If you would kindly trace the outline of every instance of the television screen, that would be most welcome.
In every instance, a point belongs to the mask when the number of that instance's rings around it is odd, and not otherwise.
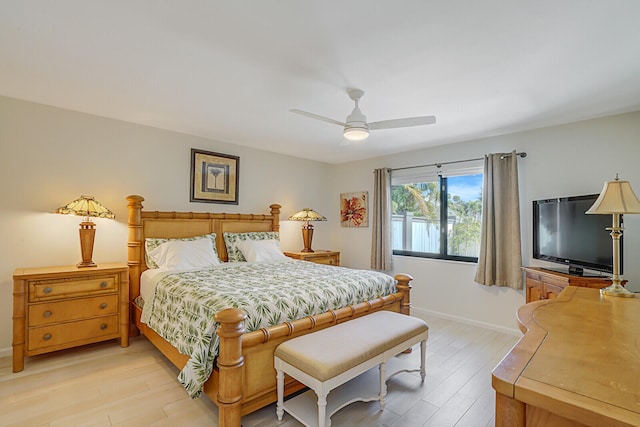
[[[533,201],[533,258],[563,264],[570,266],[570,271],[580,274],[582,268],[612,273],[613,269],[612,240],[607,227],[612,227],[612,215],[584,214],[593,204],[599,195],[590,195]],[[622,267],[622,240],[620,262]]]

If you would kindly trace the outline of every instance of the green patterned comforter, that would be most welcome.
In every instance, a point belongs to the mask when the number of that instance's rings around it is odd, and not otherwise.
[[[240,263],[224,264],[212,269],[168,274],[159,281],[151,298],[144,303],[142,320],[183,354],[190,355],[189,361],[177,377],[192,398],[199,396],[203,385],[211,374],[219,343],[214,316],[220,310],[231,307],[239,308],[248,315],[244,325],[248,332],[365,301],[396,292],[395,279],[383,273],[365,270],[356,270],[292,260],[270,263]]]

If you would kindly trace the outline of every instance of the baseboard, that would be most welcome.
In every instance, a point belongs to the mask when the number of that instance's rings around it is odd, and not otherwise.
[[[411,308],[412,314],[416,314],[419,316],[420,314],[433,316],[450,320],[453,320],[462,323],[485,328],[515,336],[522,337],[522,332],[518,329],[514,329],[490,323],[448,314],[426,309],[424,309],[413,306]]]
[[[12,347],[7,347],[5,348],[0,348],[0,358],[12,356]]]

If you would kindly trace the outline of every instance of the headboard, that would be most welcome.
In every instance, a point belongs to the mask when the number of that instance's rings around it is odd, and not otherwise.
[[[140,276],[147,268],[145,260],[144,245],[146,237],[172,238],[187,237],[216,233],[216,248],[221,261],[226,262],[228,258],[223,236],[223,232],[280,231],[280,205],[276,204],[270,205],[270,214],[237,214],[219,213],[143,211],[142,203],[144,198],[138,195],[132,195],[125,198],[128,202],[128,261],[130,281],[129,297],[131,302],[139,295],[140,287]]]

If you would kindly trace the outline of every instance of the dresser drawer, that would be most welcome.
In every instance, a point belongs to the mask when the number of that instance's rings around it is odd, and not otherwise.
[[[109,315],[118,313],[118,294],[95,297],[35,304],[29,306],[28,311],[28,326],[30,327],[88,318],[92,317]]]
[[[38,350],[56,346],[64,346],[68,344],[89,340],[88,342],[100,341],[103,338],[110,335],[117,337],[119,332],[118,327],[118,315],[102,317],[73,322],[59,324],[28,329],[28,344],[27,349],[30,351]]]
[[[118,291],[118,280],[116,275],[106,275],[104,276],[92,276],[63,279],[58,279],[35,281],[29,281],[29,302],[43,301],[64,298],[81,296],[104,293],[113,293]]]

